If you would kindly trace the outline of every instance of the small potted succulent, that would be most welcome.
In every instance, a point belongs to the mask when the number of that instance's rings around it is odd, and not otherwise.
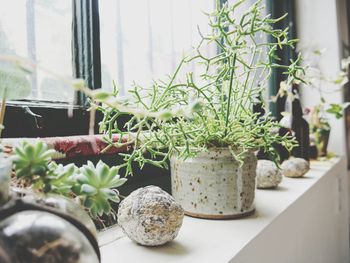
[[[100,160],[95,167],[91,162],[79,168],[73,164],[69,164],[65,166],[56,163],[52,161],[52,157],[54,150],[48,148],[46,144],[41,141],[32,144],[25,141],[15,148],[15,154],[13,157],[14,169],[16,177],[13,180],[17,193],[37,193],[54,194],[67,197],[72,200],[74,199],[86,209],[98,227],[103,227],[103,222],[99,219],[104,215],[115,219],[115,213],[111,206],[111,202],[115,203],[119,202],[119,193],[116,188],[122,185],[126,182],[126,178],[120,178],[117,167],[110,168]],[[35,198],[40,202],[41,198]],[[24,191],[18,188],[24,189]]]
[[[255,151],[261,148],[278,158],[273,145],[277,143],[291,149],[294,144],[290,137],[270,132],[279,126],[269,115],[261,119],[253,111],[253,105],[258,96],[266,89],[273,68],[281,68],[285,70],[290,83],[299,79],[303,72],[300,62],[301,55],[289,65],[281,65],[271,61],[276,61],[276,50],[285,46],[293,47],[296,41],[288,39],[288,29],[278,30],[273,29],[272,25],[286,16],[276,19],[263,15],[263,6],[260,1],[247,8],[243,8],[243,0],[232,5],[226,4],[221,7],[219,1],[215,12],[208,15],[211,32],[206,36],[200,32],[202,39],[197,48],[183,58],[168,79],[161,81],[155,81],[151,87],[134,86],[126,97],[120,96],[117,88],[111,93],[100,91],[92,91],[80,84],[75,87],[84,92],[97,102],[95,106],[104,113],[104,118],[100,125],[100,131],[106,134],[105,138],[111,147],[128,147],[131,151],[121,154],[125,161],[119,168],[125,168],[127,174],[132,174],[134,161],[142,167],[147,164],[168,168],[170,159],[172,190],[172,195],[183,207],[186,214],[204,218],[233,218],[251,214],[254,209],[255,177],[256,162]],[[130,118],[122,130],[118,128],[119,117],[124,115]],[[111,136],[117,132],[121,138],[129,137],[126,141],[113,142]],[[208,49],[217,50],[216,54],[212,55],[206,53]],[[262,36],[267,34],[274,41],[268,42]],[[197,65],[195,73],[188,70],[193,64]]]

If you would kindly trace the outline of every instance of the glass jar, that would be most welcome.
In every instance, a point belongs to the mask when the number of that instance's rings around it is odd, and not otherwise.
[[[68,221],[54,214],[45,211],[31,210],[25,210],[13,214],[7,217],[0,222],[0,262],[6,262],[37,263],[63,263],[98,263],[99,259],[92,245],[87,238],[81,231]]]

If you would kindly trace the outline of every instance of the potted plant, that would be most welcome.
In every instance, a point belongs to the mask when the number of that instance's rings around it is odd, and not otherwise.
[[[83,206],[94,221],[96,226],[100,229],[104,227],[104,223],[101,218],[106,217],[116,223],[115,214],[110,203],[118,203],[120,199],[118,190],[116,188],[122,185],[126,182],[126,178],[120,178],[117,167],[109,167],[100,160],[96,166],[89,161],[87,164],[79,168],[73,164],[69,164],[65,166],[56,163],[52,161],[52,157],[54,150],[48,148],[46,144],[40,141],[32,144],[25,141],[16,147],[13,159],[14,169],[16,178],[13,179],[14,185],[17,189],[17,193],[35,194],[36,195],[43,193],[50,195],[43,197],[34,197],[34,202],[45,203],[50,203],[50,205],[58,208],[65,207],[67,209],[75,205],[59,205],[66,200],[60,198],[56,198],[56,204],[53,203],[55,199],[52,194],[70,198],[72,200],[76,200],[78,204]],[[76,209],[77,218],[81,216],[79,209]],[[75,215],[73,209],[69,209],[69,213]],[[82,221],[88,225],[92,225],[86,220]],[[107,224],[111,223],[108,220]]]
[[[310,138],[315,141],[318,157],[323,157],[327,156],[327,150],[331,129],[331,125],[329,119],[330,115],[340,120],[343,116],[344,111],[349,105],[349,103],[332,103],[327,100],[327,94],[341,91],[343,86],[348,82],[348,74],[347,69],[350,62],[350,58],[346,58],[342,60],[341,70],[336,77],[331,77],[325,74],[322,70],[320,64],[324,50],[315,49],[311,52],[305,49],[302,53],[309,55],[307,63],[308,64],[305,76],[307,83],[303,88],[313,88],[317,93],[318,98],[313,106],[309,109],[307,109],[307,113],[309,113],[310,133]]]
[[[285,46],[293,47],[296,41],[287,39],[288,29],[273,29],[272,25],[286,16],[276,19],[263,15],[261,0],[245,10],[241,5],[246,1],[242,0],[232,5],[217,6],[216,11],[208,15],[211,32],[205,36],[200,32],[202,39],[197,48],[183,58],[168,79],[161,81],[155,81],[151,87],[134,86],[127,97],[119,96],[117,87],[113,93],[101,91],[92,91],[81,85],[76,85],[77,89],[83,91],[96,102],[95,107],[104,113],[104,118],[100,125],[100,131],[106,134],[105,138],[110,147],[129,147],[131,151],[121,154],[125,161],[119,168],[125,168],[127,174],[132,174],[134,161],[142,168],[146,163],[167,168],[170,159],[172,183],[172,194],[177,202],[181,204],[188,215],[205,218],[233,218],[250,214],[254,209],[255,177],[256,162],[255,151],[259,148],[271,153],[274,158],[279,158],[273,146],[277,142],[291,149],[295,143],[287,136],[280,136],[272,131],[279,126],[270,117],[260,118],[252,110],[254,102],[261,92],[265,91],[273,68],[278,67],[285,69],[289,82],[297,81],[303,73],[303,69],[300,65],[301,56],[289,65],[282,65],[272,62],[276,57],[276,50]],[[111,137],[115,133],[129,136],[127,141],[112,142]],[[130,116],[123,130],[118,128],[118,118],[123,115]],[[196,65],[196,72],[187,71],[192,62]],[[214,55],[206,54],[207,49],[218,50]],[[272,38],[271,43],[264,40],[266,35]]]

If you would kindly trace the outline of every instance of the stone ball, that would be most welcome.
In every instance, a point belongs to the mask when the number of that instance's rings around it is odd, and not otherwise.
[[[281,166],[282,170],[282,173],[287,177],[291,177],[295,178],[302,177],[310,170],[310,166],[309,162],[304,159],[300,158],[291,158],[291,159],[284,161]]]
[[[263,189],[276,187],[281,183],[282,179],[282,174],[280,170],[274,162],[267,160],[258,160],[256,172],[257,178],[257,188]]]
[[[162,245],[172,240],[177,236],[183,221],[184,211],[182,207],[174,201],[173,197],[158,187],[154,186],[149,186],[137,189],[121,202],[118,211],[118,223],[126,235],[132,240],[142,245],[149,246],[155,246]]]

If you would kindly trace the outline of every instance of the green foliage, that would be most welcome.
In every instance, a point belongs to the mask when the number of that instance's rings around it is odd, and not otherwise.
[[[325,74],[322,70],[320,64],[324,50],[313,50],[313,54],[316,55],[314,59],[316,61],[309,61],[308,63],[313,65],[307,67],[306,77],[307,79],[307,85],[305,85],[305,88],[314,88],[319,94],[319,102],[315,105],[311,111],[312,113],[311,124],[314,128],[314,130],[320,129],[321,130],[329,130],[330,126],[325,113],[332,115],[337,119],[341,119],[343,117],[345,109],[349,106],[349,103],[331,103],[326,100],[327,94],[342,91],[342,87],[349,81],[348,76],[348,69],[350,62],[350,57],[345,58],[341,62],[341,69],[338,73],[336,77],[331,77]]]
[[[335,116],[336,119],[341,119],[343,117],[344,111],[350,104],[350,103],[345,103],[341,104],[330,104],[328,109],[325,111]]]
[[[44,175],[49,171],[48,165],[51,160],[55,150],[49,149],[47,145],[40,141],[38,141],[34,144],[29,143],[25,141],[15,148],[15,156],[13,160],[15,170],[17,178],[23,178],[28,180],[33,183],[41,178],[39,177]]]
[[[89,209],[89,211],[93,218],[96,218],[105,214],[110,214],[111,210],[111,206],[109,201],[114,202],[119,202],[119,192],[116,188],[122,185],[126,182],[126,178],[120,178],[118,171],[116,167],[109,168],[106,164],[101,161],[99,161],[95,167],[92,162],[88,161],[88,164],[80,168],[80,173],[75,176],[76,183],[73,188],[73,192],[82,200],[83,205]]]
[[[127,179],[121,178],[118,174],[118,167],[111,168],[101,161],[95,166],[90,162],[79,169],[73,164],[64,165],[57,164],[51,160],[54,150],[49,149],[47,145],[40,141],[38,141],[33,144],[25,142],[15,148],[14,164],[14,168],[17,178],[33,186],[35,190],[63,195],[72,198],[77,197],[89,212],[94,219],[105,214],[111,214],[111,208],[110,202],[120,202],[119,193],[116,188],[124,184]]]
[[[151,87],[140,87],[136,85],[130,90],[127,99],[119,96],[117,91],[111,94],[95,93],[80,86],[79,90],[83,91],[96,101],[103,103],[94,106],[104,113],[104,118],[100,125],[100,130],[106,134],[105,138],[111,147],[132,146],[132,151],[123,155],[125,160],[126,174],[132,174],[132,163],[137,162],[141,168],[148,163],[161,167],[167,167],[167,160],[175,151],[181,158],[187,158],[212,147],[229,147],[237,160],[241,160],[244,153],[260,148],[269,151],[274,151],[274,143],[282,143],[290,150],[294,144],[290,137],[282,137],[272,131],[279,127],[268,115],[261,121],[252,110],[255,97],[266,89],[273,69],[280,68],[285,71],[287,83],[303,82],[304,69],[301,65],[301,56],[287,65],[278,64],[277,50],[285,46],[294,47],[296,40],[288,40],[288,29],[273,29],[273,24],[284,18],[274,19],[264,15],[262,1],[257,2],[247,9],[241,7],[245,0],[241,0],[232,5],[227,4],[208,15],[209,25],[212,31],[207,35],[201,35],[202,39],[197,48],[181,60],[175,71],[167,80],[154,82]],[[128,134],[129,138],[127,142],[112,142],[112,136],[115,132],[122,135]],[[125,125],[123,130],[119,129],[118,120],[120,116],[131,116],[131,118]],[[214,55],[206,55],[204,51],[216,46],[218,53]],[[196,72],[188,71],[192,64],[196,65]],[[266,34],[272,41],[266,41]],[[279,158],[275,152],[274,157]]]
[[[48,166],[49,171],[46,177],[45,178],[45,184],[44,182],[45,187],[44,191],[63,195],[68,196],[70,196],[72,192],[72,188],[75,182],[74,177],[75,174],[78,173],[78,168],[73,164],[69,164],[65,166],[61,164],[56,164],[55,162],[51,162]]]

